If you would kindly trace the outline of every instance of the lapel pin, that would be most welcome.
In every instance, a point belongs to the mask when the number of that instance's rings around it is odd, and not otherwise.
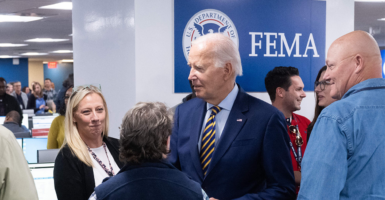
[[[242,122],[242,119],[237,119],[237,122]]]

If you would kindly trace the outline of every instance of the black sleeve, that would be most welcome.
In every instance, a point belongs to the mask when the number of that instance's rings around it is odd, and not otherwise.
[[[34,109],[35,114],[39,109],[36,108],[36,97],[32,94],[28,100],[27,110],[28,109]]]
[[[55,161],[54,174],[54,183],[57,196],[58,200],[86,200],[90,197],[86,195],[85,182],[82,175],[81,170],[78,165],[79,160],[71,154],[71,152],[68,148],[64,147],[59,153]]]

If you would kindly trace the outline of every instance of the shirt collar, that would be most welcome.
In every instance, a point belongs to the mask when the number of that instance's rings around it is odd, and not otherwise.
[[[374,79],[369,79],[359,83],[350,88],[344,95],[342,98],[343,99],[349,97],[349,96],[359,92],[372,89],[383,88],[385,87],[385,79],[383,78],[372,78]]]
[[[233,89],[227,96],[224,100],[222,100],[218,106],[222,109],[224,109],[230,111],[234,103],[236,98],[239,91],[237,84],[235,84]],[[207,110],[210,110],[214,105],[209,103],[207,103]]]

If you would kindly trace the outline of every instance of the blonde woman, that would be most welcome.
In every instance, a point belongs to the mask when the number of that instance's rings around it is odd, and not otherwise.
[[[72,94],[68,102],[65,118],[65,137],[64,144],[59,153],[55,161],[54,176],[55,188],[58,200],[85,200],[89,198],[95,187],[99,185],[104,178],[113,176],[117,173],[123,165],[119,160],[119,140],[108,137],[108,123],[109,125],[108,111],[105,99],[97,87],[93,86],[84,87],[80,85]]]

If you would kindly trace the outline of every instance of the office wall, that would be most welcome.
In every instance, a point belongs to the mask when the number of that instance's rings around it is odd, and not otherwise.
[[[135,4],[135,39],[136,91],[136,101],[157,101],[164,102],[171,107],[181,102],[182,98],[188,94],[173,93],[174,83],[174,48],[174,0],[168,0],[159,1],[155,0],[147,1],[136,0]],[[327,0],[326,39],[326,49],[328,49],[331,43],[337,38],[349,32],[354,30],[354,0]],[[315,101],[314,92],[306,92],[307,97],[302,101],[302,108],[298,113],[312,120],[314,113]],[[255,92],[250,94],[267,102],[271,103],[267,92]],[[313,85],[307,85],[304,87],[313,87]]]
[[[31,90],[32,88],[32,82],[35,81],[41,83],[39,84],[44,84],[44,70],[43,63],[40,61],[29,61],[28,64],[28,72],[27,72],[29,79],[29,86]]]
[[[174,0],[134,0],[99,1],[84,0],[84,1],[73,1],[74,58],[76,65],[74,69],[76,85],[94,83],[101,83],[110,111],[110,132],[112,136],[118,137],[119,127],[124,113],[137,102],[144,101],[156,101],[163,102],[171,107],[180,103],[187,94],[173,92],[174,82]],[[328,48],[333,40],[342,35],[354,30],[354,7],[354,0],[327,0],[326,47]],[[298,113],[312,119],[315,103],[314,92],[306,92],[307,96],[302,103],[302,109]],[[265,101],[270,103],[267,92],[250,93],[250,94]],[[314,87],[310,85],[304,87]]]
[[[110,119],[110,136],[118,138],[120,133],[119,129],[124,115],[136,102],[135,90],[136,86],[135,67],[135,13],[134,0],[102,0],[98,1],[90,0],[83,0],[79,1],[73,1],[73,38],[74,60],[75,64],[74,71],[74,77],[75,85],[92,84],[100,84],[108,106]],[[146,92],[150,93],[157,89],[153,88],[152,90]],[[147,24],[151,24],[148,20]],[[147,79],[151,77],[144,77]]]
[[[20,81],[22,85],[22,86],[26,86],[28,83],[28,58],[20,58],[19,60],[19,64],[17,65],[13,65],[13,59],[0,59],[0,77],[4,77],[7,82],[7,83],[16,81]]]
[[[51,80],[55,85],[55,90],[58,92],[62,87],[63,81],[67,78],[69,74],[73,73],[73,63],[58,63],[57,66],[57,68],[51,68],[53,69],[48,68],[48,64],[43,64],[44,68],[44,79],[46,78],[50,78]]]

